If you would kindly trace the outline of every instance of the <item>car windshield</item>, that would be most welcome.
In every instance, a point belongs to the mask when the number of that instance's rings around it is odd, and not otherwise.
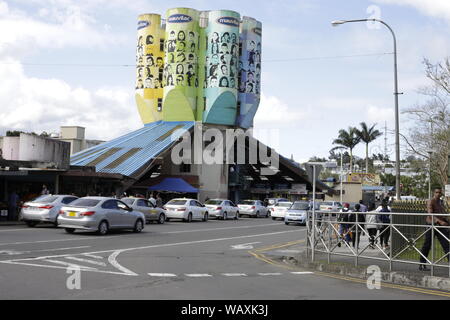
[[[171,200],[165,205],[184,205],[186,204],[186,200]]]
[[[275,206],[280,207],[290,207],[291,205],[291,203],[289,202],[280,202]]]
[[[32,202],[47,203],[51,203],[57,200],[59,198],[56,196],[52,196],[47,195],[39,197],[32,201]]]
[[[295,202],[291,207],[290,209],[295,210],[308,210],[309,208],[309,203],[305,202]]]
[[[326,206],[331,206],[334,204],[331,202],[324,202],[322,203],[321,204],[321,205]]]
[[[222,200],[209,200],[205,202],[205,204],[210,205],[218,205],[222,203]]]
[[[85,207],[95,207],[100,201],[101,200],[89,199],[78,199],[74,201],[70,204],[70,206]]]
[[[133,205],[133,204],[135,200],[136,199],[132,199],[128,198],[129,199],[122,199],[120,200],[124,202],[128,205]]]
[[[243,201],[239,204],[248,205],[252,205],[256,202],[252,200],[245,200]]]

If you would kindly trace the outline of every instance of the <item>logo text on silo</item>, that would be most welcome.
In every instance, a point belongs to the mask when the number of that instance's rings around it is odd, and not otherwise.
[[[230,26],[239,27],[239,20],[233,17],[220,17],[222,18],[218,18],[217,21],[218,23]]]
[[[138,25],[137,30],[139,30],[147,27],[151,24],[149,23],[151,22],[142,20],[138,22]]]
[[[170,16],[169,15],[168,22],[171,23],[187,23],[192,21],[192,17],[189,16],[184,14],[175,14]]]

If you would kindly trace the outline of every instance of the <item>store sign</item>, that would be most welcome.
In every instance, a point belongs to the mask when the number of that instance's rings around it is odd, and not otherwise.
[[[380,177],[378,174],[364,173],[351,173],[347,175],[347,182],[356,183],[361,183],[362,185],[369,186],[376,186],[380,185],[381,181]]]
[[[192,17],[189,16],[184,14],[173,14],[175,15],[171,15],[168,19],[168,22],[171,23],[187,23],[192,21]]]

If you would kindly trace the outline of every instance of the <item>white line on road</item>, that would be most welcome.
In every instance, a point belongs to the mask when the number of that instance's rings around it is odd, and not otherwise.
[[[40,241],[22,242],[4,243],[0,243],[0,246],[9,245],[31,244],[42,243],[58,242],[69,241],[76,241],[87,240],[91,240],[94,238],[77,238],[73,237],[75,238],[64,239],[46,240]],[[98,239],[102,239],[115,238],[113,237],[104,237],[98,238],[97,236],[96,240]]]
[[[103,259],[103,257],[91,254],[83,254],[84,256],[97,259]]]
[[[249,249],[253,249],[253,244],[257,244],[261,242],[253,242],[251,243],[247,243],[243,244],[233,245],[231,247],[236,250],[242,250]]]
[[[309,274],[313,274],[313,272],[291,272],[291,274],[300,275]]]
[[[247,276],[247,274],[243,273],[222,273],[223,276],[232,277],[238,277]]]
[[[265,276],[273,276],[282,275],[282,273],[258,273],[258,275]]]
[[[61,261],[56,260],[46,259],[45,261],[53,263],[68,266],[66,267],[78,268],[81,270],[89,271],[94,270],[98,270],[98,269],[90,267],[88,267],[71,263],[69,263]]]
[[[212,275],[208,274],[185,274],[185,276],[190,277],[212,277]]]
[[[101,266],[105,266],[106,268],[106,263],[103,262],[90,260],[76,257],[66,257],[66,259],[74,260],[76,261],[88,263]]]
[[[88,248],[89,248],[92,246],[81,246],[77,247],[72,247],[64,248],[48,249],[38,250],[32,251],[28,251],[31,252],[42,252],[59,251],[75,249]]]
[[[166,273],[148,273],[149,276],[156,277],[174,277],[178,276],[176,274]]]
[[[117,256],[123,251],[119,250],[114,252],[108,257],[108,259],[109,263],[119,270],[128,275],[138,276],[139,275],[130,270],[120,265],[116,260]]]
[[[223,230],[236,229],[243,229],[248,228],[263,227],[279,225],[284,225],[284,223],[274,223],[270,224],[259,225],[245,226],[233,227],[215,228],[205,229],[187,230],[179,231],[163,232],[159,234],[169,234],[188,233],[192,232],[211,231]],[[301,231],[305,230],[306,232],[306,229],[300,229],[296,231]]]

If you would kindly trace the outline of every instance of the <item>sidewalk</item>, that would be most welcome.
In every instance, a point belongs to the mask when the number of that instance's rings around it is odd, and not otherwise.
[[[306,248],[306,240],[304,242],[287,247],[282,250],[271,250],[263,253],[272,259],[284,263],[311,270],[327,273],[337,274],[366,280],[373,272],[368,273],[368,266],[378,266],[381,271],[381,281],[383,282],[422,288],[450,291],[450,284],[449,269],[444,267],[435,267],[433,277],[429,271],[418,271],[419,264],[410,264],[395,262],[392,265],[392,273],[389,269],[389,261],[376,260],[360,257],[358,259],[358,266],[356,266],[356,258],[352,257],[333,255],[329,257],[327,253],[323,253],[315,252],[315,258],[313,262],[310,255],[308,256]],[[368,237],[362,237],[360,244],[360,254],[369,257],[375,257],[380,258],[385,257],[381,251],[377,249],[367,249],[363,250],[368,244]],[[350,249],[343,244],[340,248],[336,247],[333,253],[342,253],[351,254]]]

